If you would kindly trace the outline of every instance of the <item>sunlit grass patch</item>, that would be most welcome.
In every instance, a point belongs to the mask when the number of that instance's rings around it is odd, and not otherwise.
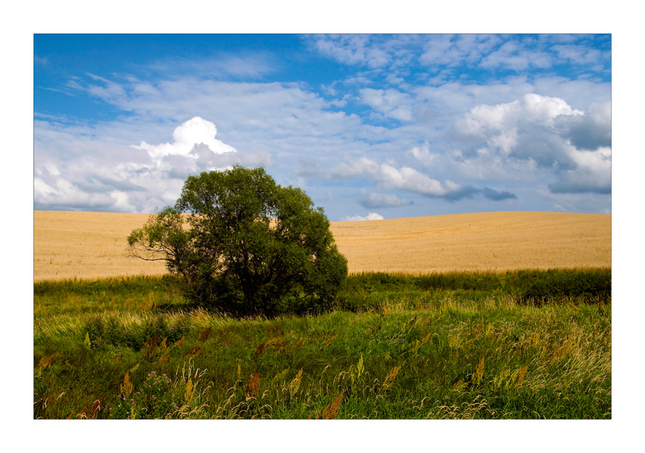
[[[566,296],[538,304],[521,302],[519,295],[498,290],[421,290],[409,279],[394,275],[375,283],[369,278],[356,288],[379,304],[350,310],[337,309],[319,315],[237,319],[178,303],[149,306],[129,301],[128,290],[133,290],[132,298],[162,300],[163,286],[151,279],[141,282],[112,282],[115,304],[105,309],[87,309],[98,288],[110,295],[105,283],[70,282],[68,287],[41,287],[36,296],[37,311],[34,320],[34,418],[339,418],[343,419],[382,418],[611,418],[611,301],[587,300]],[[67,309],[55,315],[55,300]],[[44,308],[43,299],[53,303]]]

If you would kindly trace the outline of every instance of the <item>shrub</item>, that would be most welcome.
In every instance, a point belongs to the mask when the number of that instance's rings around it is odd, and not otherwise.
[[[89,339],[91,348],[96,349],[104,346],[121,347],[125,347],[139,350],[143,347],[145,343],[155,338],[161,339],[165,338],[168,343],[173,343],[181,338],[188,332],[189,328],[186,321],[177,322],[173,324],[169,324],[164,316],[157,316],[152,321],[145,323],[131,325],[127,327],[115,316],[106,317],[102,316],[94,316],[87,321],[85,328],[85,332]]]
[[[550,270],[543,273],[531,283],[529,287],[522,293],[521,301],[533,301],[539,304],[545,301],[564,297],[583,300],[587,302],[601,302],[605,303],[611,301],[611,269],[600,269],[596,270],[568,271],[562,270],[554,271]]]

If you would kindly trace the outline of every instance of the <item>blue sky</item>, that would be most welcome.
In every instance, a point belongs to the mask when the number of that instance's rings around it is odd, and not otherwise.
[[[175,203],[186,176],[238,164],[250,167],[263,166],[280,184],[302,187],[332,221],[391,218],[487,211],[545,211],[611,213],[611,123],[612,35],[556,34],[400,34],[300,35],[296,34],[96,35],[34,34],[34,209],[128,212],[148,212]]]

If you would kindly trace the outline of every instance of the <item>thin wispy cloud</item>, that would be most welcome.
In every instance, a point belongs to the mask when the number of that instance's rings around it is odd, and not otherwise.
[[[75,60],[65,60],[72,44],[61,36],[37,35],[35,41],[35,107],[34,200],[36,209],[61,209],[147,212],[175,202],[187,175],[236,165],[265,166],[280,184],[301,186],[332,220],[423,215],[496,210],[564,210],[582,212],[609,212],[611,192],[611,43],[608,35],[275,35],[264,37],[249,35],[178,35],[174,46],[168,35],[158,42],[145,35],[129,37],[146,45],[104,35],[104,46],[114,52],[112,63],[78,65],[83,49]],[[154,44],[153,56],[144,53],[146,46]],[[65,65],[66,77],[55,71]]]

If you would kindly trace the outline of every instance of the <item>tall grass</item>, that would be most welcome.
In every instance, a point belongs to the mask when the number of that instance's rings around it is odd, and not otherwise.
[[[591,295],[523,299],[521,290],[547,274],[535,271],[525,275],[455,274],[442,277],[366,274],[351,276],[334,310],[317,316],[236,319],[190,308],[171,279],[153,278],[35,284],[34,355],[34,417],[39,418],[403,418],[611,418],[611,300]]]

